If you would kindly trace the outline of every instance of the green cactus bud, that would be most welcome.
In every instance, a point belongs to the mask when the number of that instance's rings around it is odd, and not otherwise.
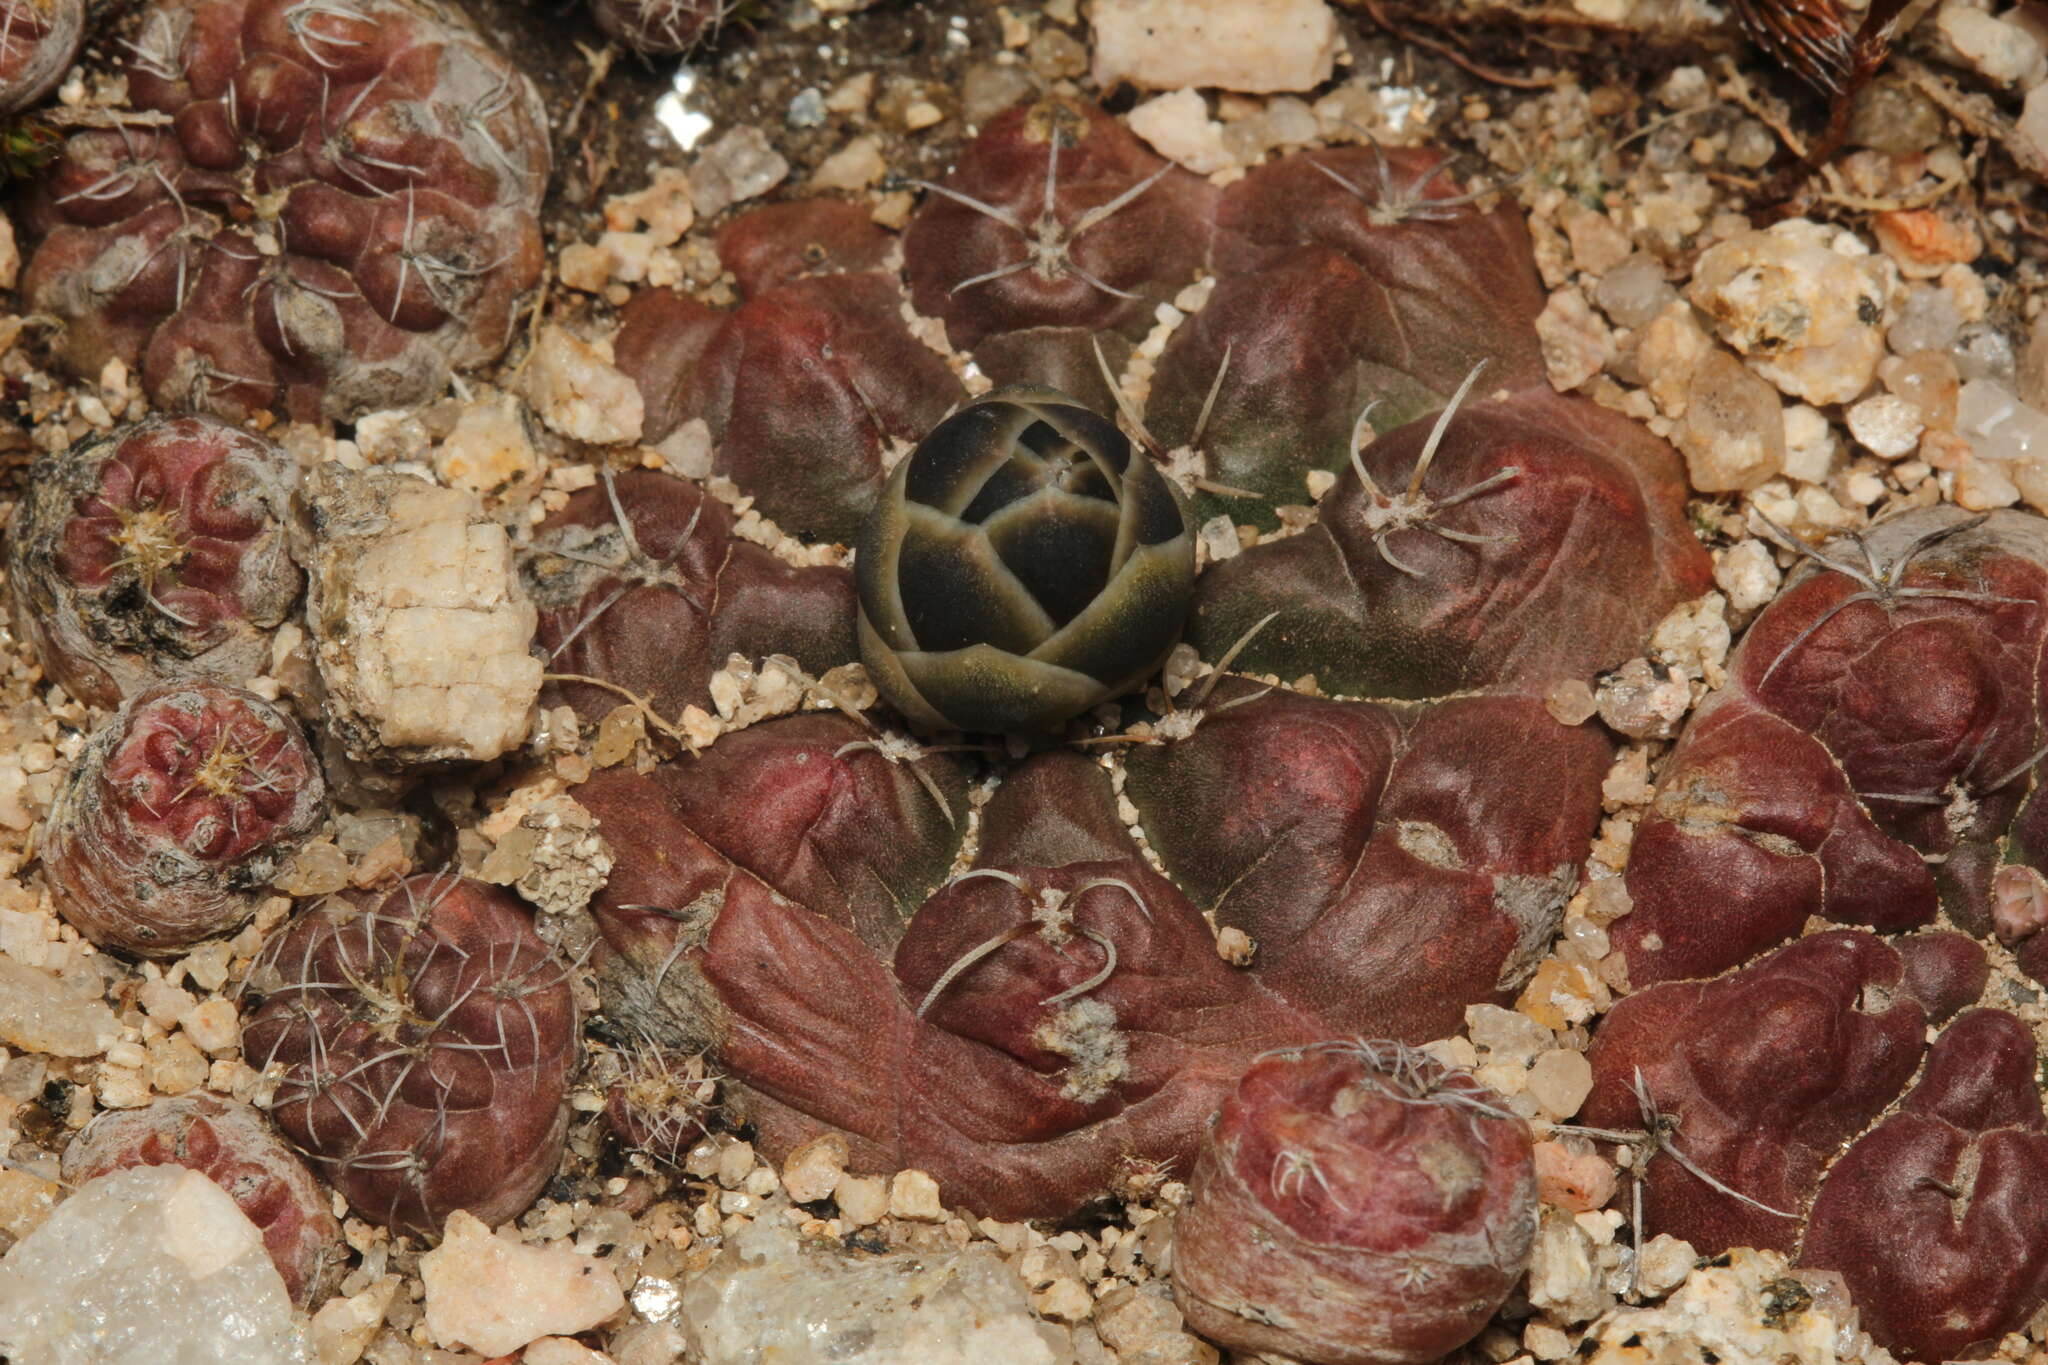
[[[867,669],[884,697],[919,728],[996,732],[1042,731],[1143,683],[1180,637],[1192,594],[1195,555],[1187,518],[1174,486],[1106,419],[1052,388],[1010,387],[980,397],[941,423],[896,467],[863,531],[857,564],[860,642]]]

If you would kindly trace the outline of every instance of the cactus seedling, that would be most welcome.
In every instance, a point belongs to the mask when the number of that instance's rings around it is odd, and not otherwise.
[[[52,809],[43,855],[57,909],[94,942],[150,957],[175,956],[198,942],[230,932],[253,912],[286,858],[326,817],[325,787],[315,758],[296,722],[251,693],[202,681],[165,685],[137,694],[95,732]]]
[[[1236,1350],[1265,1352],[1324,1365],[1413,1365],[1438,1359],[1475,1337],[1526,1267],[1536,1225],[1536,1183],[1528,1128],[1472,1078],[1399,1043],[1363,1041],[1290,1050],[1258,1061],[1247,1071],[1205,1137],[1191,1183],[1191,1203],[1177,1222],[1173,1272],[1176,1298],[1194,1329]]]
[[[87,703],[110,708],[141,687],[198,674],[238,682],[261,671],[269,657],[269,632],[284,620],[298,598],[303,576],[286,551],[289,492],[294,471],[281,451],[264,439],[209,417],[154,417],[40,458],[31,470],[30,489],[9,526],[9,570],[16,627],[35,647],[46,673]]]
[[[431,1234],[458,1207],[493,1225],[523,1211],[557,1170],[567,1126],[566,1088],[578,1053],[578,1022],[566,968],[535,933],[528,914],[505,892],[484,884],[439,874],[411,878],[387,895],[362,905],[333,900],[305,914],[269,945],[249,980],[266,998],[244,1029],[243,1050],[250,1064],[283,1071],[272,1115],[361,1214],[395,1230]]]
[[[1140,684],[1156,669],[1180,634],[1194,577],[1193,538],[1171,483],[1112,424],[1053,390],[1006,389],[977,400],[938,426],[896,470],[862,539],[857,565],[862,655],[884,696],[918,728],[1013,732],[1045,729]]]

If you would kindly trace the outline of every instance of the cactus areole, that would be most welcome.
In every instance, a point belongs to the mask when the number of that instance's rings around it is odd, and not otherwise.
[[[887,700],[918,728],[1013,732],[1046,729],[1143,683],[1179,639],[1193,594],[1194,554],[1186,513],[1172,484],[1106,419],[1052,388],[1010,387],[976,400],[938,425],[895,470],[865,528],[857,565],[860,643],[867,668]]]

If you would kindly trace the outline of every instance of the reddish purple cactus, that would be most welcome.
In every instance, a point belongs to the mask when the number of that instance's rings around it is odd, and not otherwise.
[[[851,543],[899,452],[923,436],[965,392],[942,357],[913,336],[902,316],[901,290],[893,276],[878,270],[888,239],[870,221],[834,200],[763,208],[735,222],[719,238],[720,257],[740,277],[747,301],[723,317],[692,300],[660,290],[643,295],[628,309],[617,347],[620,366],[637,381],[649,404],[643,439],[657,443],[685,421],[702,420],[714,443],[713,472],[729,475],[786,531]]]
[[[836,1129],[861,1166],[928,1168],[954,1198],[1002,1215],[1063,1213],[1112,1185],[1120,1160],[1189,1161],[1201,1116],[1257,1051],[1360,1030],[1416,1043],[1455,1030],[1467,1004],[1508,1001],[1549,943],[1596,824],[1611,745],[1597,729],[1561,727],[1540,704],[1551,686],[1634,658],[1664,613],[1710,586],[1709,560],[1685,522],[1683,472],[1670,448],[1619,416],[1548,389],[1531,323],[1542,297],[1517,214],[1459,195],[1432,153],[1303,153],[1218,192],[1159,160],[1105,113],[1054,96],[999,115],[929,194],[903,241],[903,281],[889,274],[886,239],[855,208],[822,200],[752,211],[724,227],[719,250],[748,300],[726,319],[673,294],[636,299],[616,353],[647,396],[653,440],[703,419],[717,464],[786,529],[827,535],[865,514],[895,438],[921,438],[894,353],[905,295],[992,379],[1054,385],[1109,406],[1105,377],[1205,267],[1218,276],[1206,309],[1181,322],[1152,376],[1151,409],[1180,448],[1153,453],[1212,510],[1271,524],[1317,469],[1345,473],[1309,528],[1219,563],[1200,581],[1189,639],[1213,659],[1240,645],[1253,670],[1418,705],[1336,702],[1219,678],[1115,761],[1164,877],[1136,849],[1103,771],[1073,755],[1016,766],[980,813],[972,870],[939,887],[962,837],[961,765],[900,735],[822,716],[760,724],[649,775],[609,770],[580,790],[617,845],[663,848],[660,866],[624,861],[598,904],[608,940],[607,999],[669,1044],[709,1047],[769,1153]],[[609,609],[620,641],[658,601],[689,624],[672,699],[695,677],[702,607],[635,587]],[[829,292],[859,290],[866,326],[798,347]],[[579,666],[643,693],[661,672],[631,646]],[[1253,940],[1249,970],[1226,965],[1198,905]],[[1480,361],[1505,394],[1462,406]],[[1328,297],[1386,325],[1347,330]],[[1361,450],[1368,408],[1396,428]]]
[[[959,765],[896,740],[877,741],[843,716],[814,715],[760,724],[724,738],[705,755],[642,775],[611,768],[578,789],[613,841],[663,847],[666,858],[620,864],[596,906],[616,956],[604,973],[609,1011],[671,1045],[712,1046],[728,1079],[727,1098],[756,1125],[762,1147],[779,1156],[822,1131],[842,1131],[862,1169],[924,1168],[954,1197],[1001,1217],[1069,1210],[1105,1188],[1124,1158],[1188,1161],[1200,1119],[1256,1050],[1315,1038],[1322,1027],[1222,962],[1199,912],[1139,856],[1117,818],[1105,774],[1075,754],[1048,754],[1015,773],[985,810],[977,868],[931,895],[958,849],[967,810]]]
[[[1895,1099],[1920,1063],[1928,1010],[1907,991],[1901,955],[1867,932],[1835,931],[1804,938],[1731,975],[1708,982],[1664,983],[1627,998],[1602,1019],[1588,1054],[1595,1081],[1580,1120],[1596,1128],[1642,1130],[1651,1142],[1642,1205],[1645,1227],[1687,1239],[1708,1254],[1737,1245],[1792,1251],[1824,1168],[1842,1142],[1860,1132]]]
[[[499,888],[444,875],[411,878],[382,898],[358,905],[334,900],[306,913],[270,945],[249,980],[266,998],[244,1029],[243,1052],[253,1066],[283,1069],[272,1115],[362,1216],[397,1230],[432,1235],[456,1208],[494,1225],[522,1212],[557,1171],[567,1130],[567,1087],[579,1052],[577,1013],[564,966],[534,931],[528,912]]]
[[[26,220],[35,243],[21,286],[32,307],[64,319],[66,356],[79,374],[94,376],[114,357],[136,368],[156,405],[241,414],[273,406],[298,419],[335,418],[422,401],[442,391],[450,371],[493,360],[509,339],[517,306],[538,282],[544,262],[537,213],[550,164],[544,117],[531,85],[455,18],[396,0],[177,0],[151,8],[132,42],[127,74],[134,107],[171,116],[167,124],[79,131],[32,196]]]
[[[1926,1360],[1968,1359],[1989,1352],[2007,1332],[2020,1331],[2048,1296],[2048,1136],[2036,1080],[2036,1046],[2026,1026],[2002,1010],[1977,1010],[1956,1019],[1933,1046],[1921,1078],[1895,1114],[1857,1141],[1832,1168],[1813,1206],[1800,1261],[1843,1273],[1861,1313],[1863,1328],[1892,1349]]]
[[[178,1165],[197,1170],[222,1187],[256,1227],[294,1302],[305,1307],[324,1297],[338,1278],[346,1257],[340,1224],[329,1208],[329,1197],[305,1165],[277,1137],[259,1113],[247,1105],[201,1092],[157,1099],[142,1109],[102,1111],[68,1146],[63,1155],[62,1175],[74,1186],[115,1170],[142,1165]]]
[[[1302,534],[1260,545],[1218,566],[1201,580],[1191,638],[1206,655],[1217,657],[1267,615],[1277,613],[1240,656],[1247,668],[1293,677],[1311,670],[1326,689],[1350,694],[1419,698],[1483,687],[1510,688],[1539,697],[1564,678],[1584,678],[1633,658],[1665,611],[1709,588],[1710,561],[1685,522],[1682,477],[1670,447],[1622,416],[1543,387],[1470,407],[1452,406],[1372,441],[1322,502],[1318,521]]]
[[[1099,402],[1100,387],[1088,350],[1095,333],[1121,333],[1127,349],[1149,331],[1155,308],[1191,281],[1207,257],[1216,195],[1206,183],[1153,154],[1118,121],[1094,106],[1055,96],[1015,107],[987,123],[946,180],[932,185],[903,242],[910,299],[920,314],[944,319],[952,345],[971,352],[997,383],[1044,383]]]
[[[297,722],[253,694],[203,681],[159,686],[134,696],[95,732],[52,807],[41,855],[56,907],[66,920],[96,943],[151,957],[177,956],[201,941],[231,932],[256,910],[285,861],[327,816],[326,791],[318,764]]]
[[[1997,927],[2000,895],[2022,967],[2048,971],[2048,940],[2035,937],[2023,871],[1998,876],[2002,860],[2031,865],[2048,855],[2044,806],[2033,794],[2043,743],[2043,639],[2048,637],[2048,524],[2015,511],[1975,517],[1942,507],[1906,514],[1820,552],[1751,627],[1729,665],[1730,684],[1700,708],[1660,776],[1658,800],[1636,835],[1626,877],[1634,910],[1613,935],[1637,984],[1717,973],[1797,933],[1811,915],[1890,932],[1925,924],[1943,907],[1957,927],[1982,935]]]
[[[674,715],[687,705],[710,706],[709,679],[736,652],[752,659],[786,653],[814,675],[857,658],[852,577],[844,568],[790,566],[765,549],[735,537],[732,511],[693,483],[640,469],[578,493],[534,532],[535,550],[524,567],[527,588],[540,610],[537,638],[554,674],[597,677],[646,699],[662,714]],[[621,703],[617,691],[587,683],[559,682],[554,693],[593,722]]]
[[[668,55],[688,52],[712,38],[737,6],[738,0],[591,0],[591,12],[600,30],[637,52],[652,55]]]
[[[1529,1129],[1473,1078],[1393,1041],[1318,1045],[1260,1060],[1247,1071],[1206,1135],[1191,1183],[1191,1202],[1176,1222],[1173,1277],[1176,1297],[1193,1329],[1238,1351],[1260,1351],[1325,1365],[1416,1365],[1441,1358],[1477,1336],[1526,1268],[1536,1226],[1536,1184]]]
[[[1474,696],[1414,707],[1329,701],[1232,682],[1218,689],[1190,738],[1130,752],[1127,789],[1154,850],[1190,897],[1257,943],[1259,980],[1316,1013],[1335,1033],[1390,1036],[1415,1044],[1458,1031],[1469,1003],[1510,1001],[1551,942],[1600,814],[1598,787],[1609,761],[1608,743],[1594,730],[1559,726],[1533,700]]]
[[[0,0],[0,114],[15,114],[39,103],[55,89],[76,57],[85,36],[86,0]]]
[[[155,417],[40,458],[31,470],[30,489],[9,526],[9,572],[16,629],[33,644],[47,674],[83,701],[109,709],[143,686],[198,675],[236,683],[265,670],[271,630],[284,621],[297,601],[303,576],[286,551],[289,498],[295,471],[284,454],[264,439],[208,417]]]

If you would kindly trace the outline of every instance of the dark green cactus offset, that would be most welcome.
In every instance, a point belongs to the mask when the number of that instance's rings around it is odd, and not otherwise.
[[[863,535],[857,563],[861,649],[870,674],[888,701],[920,728],[1019,733],[1053,726],[1145,682],[1180,636],[1194,588],[1193,540],[1177,493],[1151,462],[1135,455],[1115,424],[1052,389],[1013,387],[980,398],[940,424],[895,471]]]

